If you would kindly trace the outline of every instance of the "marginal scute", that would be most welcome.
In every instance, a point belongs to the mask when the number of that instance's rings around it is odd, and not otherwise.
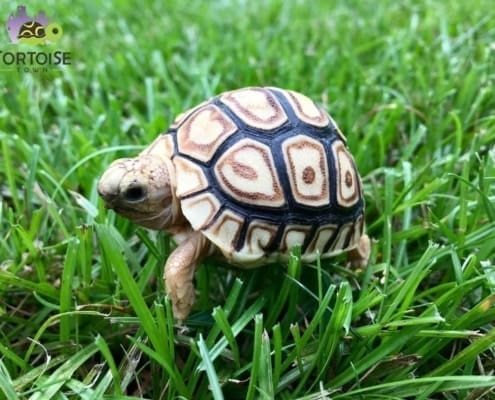
[[[357,246],[361,237],[364,233],[364,220],[363,215],[360,215],[353,224],[353,234],[351,238],[351,243],[350,241],[349,247],[353,247]]]
[[[252,127],[262,130],[271,130],[279,127],[287,121],[288,117],[280,104],[276,98],[269,90],[261,88],[248,88],[224,93],[220,98],[221,102],[228,106],[243,122]]]
[[[304,244],[306,237],[309,232],[310,227],[302,225],[292,225],[288,224],[285,228],[281,241],[280,246],[280,251],[287,252],[291,251],[294,246],[301,246]]]
[[[293,91],[288,90],[282,92],[285,96],[292,107],[297,117],[308,124],[322,128],[326,127],[329,123],[329,118],[326,112],[324,111],[318,106],[310,99],[304,95]]]
[[[330,247],[328,253],[339,253],[348,248],[350,243],[350,237],[353,233],[353,223],[346,223],[340,227],[339,231],[337,236]]]
[[[262,256],[268,247],[273,241],[275,237],[277,230],[277,225],[267,223],[260,220],[255,220],[250,222],[246,233],[245,246],[245,251],[253,255],[258,254]]]
[[[219,214],[211,225],[204,230],[204,234],[214,243],[217,245],[227,258],[230,258],[235,249],[235,245],[239,237],[240,231],[244,222],[244,218],[231,210],[227,209]]]
[[[335,141],[332,145],[332,150],[335,162],[337,190],[337,200],[340,206],[345,207],[351,207],[357,203],[361,196],[361,186],[355,165],[352,157],[346,148],[343,142],[339,141]]]
[[[208,188],[208,181],[201,167],[185,158],[176,155],[173,160],[176,172],[176,193],[177,197],[181,198]]]
[[[207,226],[208,226],[220,209],[221,205],[217,198],[211,193],[205,192],[192,197],[186,198],[181,200],[182,211],[194,230],[201,230]]]
[[[282,149],[284,160],[287,170],[292,193],[296,201],[301,204],[316,207],[328,205],[330,201],[329,178],[328,164],[325,149],[321,143],[305,135],[300,134],[285,140],[282,145]]]
[[[177,131],[177,140],[179,152],[191,156],[201,161],[206,162],[210,160],[218,148],[227,138],[237,131],[237,127],[232,120],[213,104],[208,104],[199,108],[182,123]]]
[[[221,156],[214,167],[215,176],[219,184],[223,191],[232,197],[241,202],[272,207],[281,207],[285,202],[284,196],[274,163],[272,155],[269,147],[259,142],[249,139],[243,139],[236,143]]]
[[[323,254],[325,248],[329,242],[334,236],[337,230],[338,226],[335,224],[327,224],[318,228],[315,233],[312,240],[305,251],[306,254],[316,253],[317,250],[321,254]]]

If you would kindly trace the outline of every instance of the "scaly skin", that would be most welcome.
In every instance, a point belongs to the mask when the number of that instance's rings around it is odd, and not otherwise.
[[[170,255],[165,265],[164,276],[166,291],[171,301],[175,318],[181,321],[185,320],[189,314],[195,301],[195,290],[193,282],[195,272],[201,260],[207,254],[209,247],[209,241],[199,232],[191,232],[189,236],[183,241],[178,246]]]

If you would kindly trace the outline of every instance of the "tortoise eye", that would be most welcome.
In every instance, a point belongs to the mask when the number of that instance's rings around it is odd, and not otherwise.
[[[131,202],[136,202],[144,200],[146,196],[146,192],[144,188],[141,186],[131,186],[123,193],[123,197],[126,201]]]

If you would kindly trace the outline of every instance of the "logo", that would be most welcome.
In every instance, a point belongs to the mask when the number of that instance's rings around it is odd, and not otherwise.
[[[36,16],[32,17],[27,15],[25,6],[19,6],[17,10],[17,16],[10,15],[7,22],[7,28],[10,39],[12,43],[19,43],[35,45],[40,45],[50,43],[54,43],[59,40],[63,33],[62,27],[57,23],[51,23],[43,11],[39,12]]]
[[[0,67],[7,67],[6,70],[15,69],[20,72],[47,72],[55,67],[70,65],[72,53],[58,50],[54,51],[43,51],[48,45],[52,45],[58,42],[64,33],[62,27],[58,22],[54,22],[49,19],[43,11],[38,12],[35,16],[28,16],[25,5],[17,6],[17,12],[10,14],[6,22],[6,26],[10,43],[16,47],[20,51],[0,50]],[[28,50],[23,50],[32,46],[39,47],[40,51]]]

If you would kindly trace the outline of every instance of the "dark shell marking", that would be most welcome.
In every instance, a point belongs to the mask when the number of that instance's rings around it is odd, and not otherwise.
[[[173,161],[177,170],[177,192],[184,215],[195,230],[200,230],[223,251],[229,260],[241,264],[261,262],[285,255],[296,244],[301,245],[303,258],[314,259],[317,254],[333,254],[356,246],[364,230],[363,216],[364,206],[360,179],[353,160],[346,147],[345,139],[331,117],[307,97],[297,93],[274,88],[246,88],[222,94],[178,118],[169,131],[173,139],[175,151]]]
[[[22,25],[19,31],[18,38],[30,38],[32,37],[41,38],[45,37],[46,33],[43,25],[36,21],[28,21]]]

